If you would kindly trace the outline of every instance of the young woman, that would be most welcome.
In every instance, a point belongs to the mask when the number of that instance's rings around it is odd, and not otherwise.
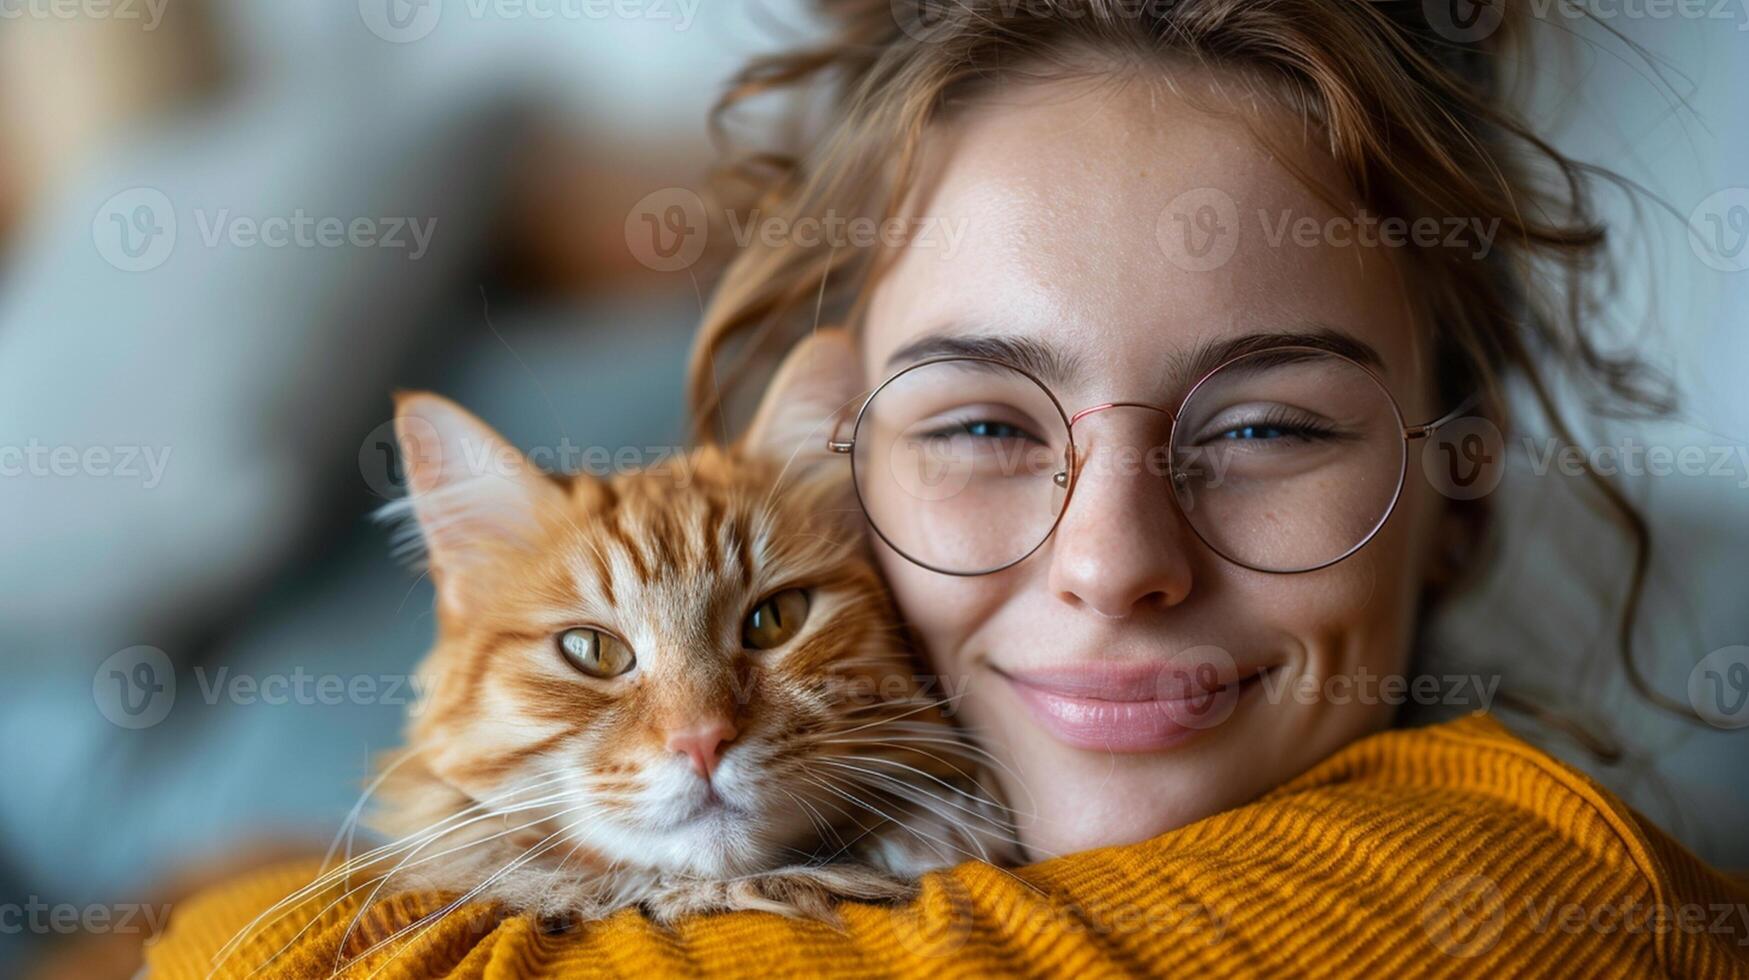
[[[931,879],[910,907],[844,906],[844,930],[748,914],[687,920],[666,936],[635,915],[560,938],[458,915],[391,968],[410,975],[503,960],[592,972],[1164,974],[1534,971],[1749,975],[1748,896],[1594,784],[1512,736],[1486,713],[1423,728],[1402,727],[1399,706],[1426,673],[1416,636],[1426,608],[1470,563],[1486,515],[1458,481],[1428,479],[1422,456],[1457,426],[1511,428],[1503,387],[1517,382],[1547,411],[1543,366],[1555,364],[1641,402],[1651,389],[1535,287],[1553,267],[1581,291],[1602,242],[1581,171],[1517,122],[1495,96],[1517,28],[1497,7],[1333,0],[924,4],[845,0],[824,5],[841,26],[831,43],[753,65],[729,103],[777,90],[825,88],[837,111],[797,159],[762,154],[744,168],[769,221],[875,216],[904,232],[898,247],[826,233],[758,243],[735,258],[706,317],[693,372],[702,433],[716,433],[751,355],[789,352],[796,400],[841,405],[804,449],[850,468],[906,625],[987,751],[1032,865],[1013,876],[974,862]],[[216,897],[153,954],[167,975],[199,959],[262,903],[302,883],[294,873]],[[1440,692],[1447,710],[1488,707],[1482,692]],[[1638,544],[1638,520],[1600,483]]]

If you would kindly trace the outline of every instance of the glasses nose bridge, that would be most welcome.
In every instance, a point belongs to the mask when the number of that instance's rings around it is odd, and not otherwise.
[[[1130,401],[1115,401],[1089,406],[1081,409],[1069,416],[1070,442],[1074,444],[1073,428],[1082,420],[1093,415],[1115,409],[1124,408],[1139,409],[1165,416],[1168,433],[1176,426],[1177,416],[1175,412],[1162,406],[1150,403]],[[1078,448],[1075,455],[1082,456],[1089,450],[1085,448]]]
[[[1097,413],[1119,408],[1135,408],[1155,412],[1167,416],[1169,421],[1176,422],[1176,416],[1174,412],[1161,406],[1149,403],[1128,401],[1117,401],[1093,405],[1081,409],[1069,416],[1068,422],[1071,429],[1084,418]]]
[[[1070,435],[1070,444],[1073,448],[1064,471],[1055,474],[1054,480],[1059,487],[1066,489],[1081,475],[1081,470],[1086,466],[1091,447],[1076,445],[1073,434],[1073,427],[1086,417],[1118,408],[1135,408],[1165,416],[1168,432],[1176,426],[1177,414],[1172,410],[1156,404],[1131,401],[1114,401],[1085,407],[1068,416]]]

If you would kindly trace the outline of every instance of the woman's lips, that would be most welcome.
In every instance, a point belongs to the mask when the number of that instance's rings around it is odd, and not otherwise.
[[[1115,663],[1034,671],[999,671],[1042,726],[1060,741],[1073,747],[1116,752],[1149,752],[1171,747],[1225,721],[1240,697],[1256,685],[1262,669],[1238,670],[1229,665],[1200,664],[1190,667],[1180,664],[1129,665]]]

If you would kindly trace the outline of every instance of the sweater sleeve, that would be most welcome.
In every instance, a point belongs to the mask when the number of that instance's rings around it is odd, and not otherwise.
[[[360,914],[359,897],[320,896],[253,923],[259,911],[312,880],[313,866],[279,867],[208,894],[175,911],[169,931],[147,956],[155,977],[245,976],[324,977],[338,961],[363,977],[637,976],[705,974],[735,976],[1039,976],[1331,974],[1360,976],[1560,973],[1749,977],[1749,894],[1654,829],[1597,786],[1479,715],[1432,728],[1386,733],[1358,742],[1257,801],[1142,843],[1087,852],[1013,871],[972,863],[926,877],[921,897],[907,906],[842,905],[842,929],[758,912],[699,917],[664,930],[635,911],[561,931],[474,904],[428,919],[447,904],[442,895],[411,893],[378,900]]]

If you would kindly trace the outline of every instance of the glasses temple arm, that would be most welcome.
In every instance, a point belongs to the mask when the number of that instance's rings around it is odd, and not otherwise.
[[[854,399],[833,413],[825,447],[829,453],[842,455],[852,453],[854,445],[854,436],[850,439],[839,438],[841,431],[854,414],[851,410],[855,407],[859,411],[862,404],[866,403],[867,397]]]
[[[1444,415],[1430,422],[1421,425],[1405,428],[1405,437],[1410,439],[1421,438],[1431,435],[1439,429],[1474,409],[1483,400],[1480,392],[1468,396],[1456,407]]]

